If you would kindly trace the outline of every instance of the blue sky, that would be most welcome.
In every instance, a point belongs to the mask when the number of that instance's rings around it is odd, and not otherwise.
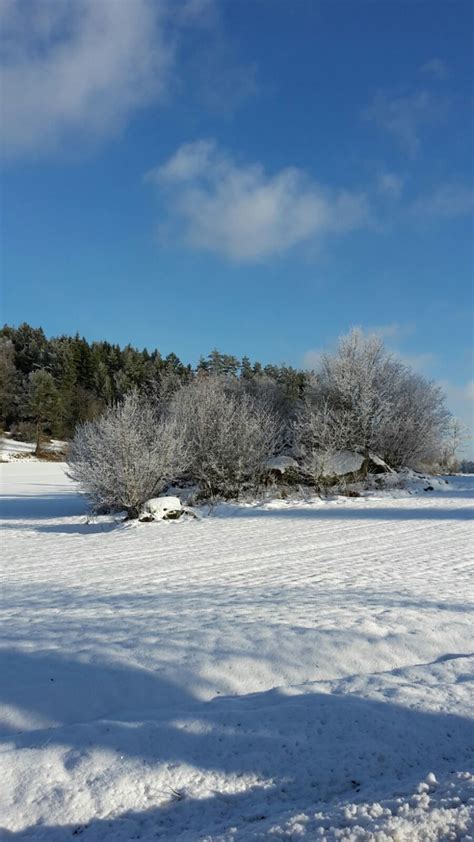
[[[25,320],[52,334],[81,332],[85,337],[158,348],[193,363],[213,348],[263,361],[307,365],[353,325],[376,330],[415,367],[445,386],[451,409],[468,422],[474,394],[472,362],[473,293],[472,208],[473,4],[462,0],[324,0],[74,0],[6,0],[2,5],[2,320],[15,324]]]

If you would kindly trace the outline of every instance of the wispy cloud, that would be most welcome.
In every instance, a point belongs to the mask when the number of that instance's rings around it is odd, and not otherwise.
[[[73,3],[50,0],[26,5],[15,0],[6,0],[3,6],[3,65],[1,73],[3,140],[3,151],[11,155],[42,152],[55,148],[66,139],[72,143],[76,134],[85,139],[102,137],[114,132],[124,124],[130,112],[164,96],[173,59],[172,42],[164,37],[163,18],[164,4],[159,0],[123,0],[116,2],[105,0],[77,0]]]
[[[186,243],[192,247],[218,253],[236,261],[255,261],[281,254],[294,246],[330,235],[336,235],[367,225],[370,218],[366,196],[343,190],[329,190],[314,182],[305,172],[293,167],[285,168],[274,174],[267,174],[260,164],[241,164],[219,149],[213,141],[202,140],[181,146],[167,162],[148,173],[147,178],[158,186],[165,200],[172,219],[177,224]]]
[[[430,352],[405,352],[396,350],[397,355],[405,365],[426,376],[430,376],[437,359],[436,353]]]
[[[308,371],[315,371],[318,369],[322,359],[325,352],[321,349],[314,348],[312,349],[308,349],[303,355],[302,364],[304,369]]]
[[[423,132],[428,126],[438,123],[446,116],[448,105],[447,99],[435,95],[427,91],[421,91],[405,96],[391,96],[382,92],[375,96],[371,104],[364,112],[366,118],[372,120],[382,129],[391,134],[410,157],[415,158],[419,151]]]
[[[447,64],[439,58],[432,58],[432,59],[423,64],[420,69],[421,73],[436,80],[443,80],[449,77],[449,69]]]
[[[99,141],[114,135],[124,127],[137,110],[187,93],[187,85],[193,86],[188,95],[199,96],[203,105],[216,105],[219,96],[234,107],[255,89],[255,69],[240,63],[231,39],[226,37],[215,0],[145,0],[43,0],[36,2],[0,0],[1,25],[0,70],[2,137],[2,154],[8,157],[38,157]],[[204,102],[212,86],[215,103]],[[192,37],[198,29],[199,38]],[[189,50],[189,38],[194,49]]]
[[[217,112],[224,115],[231,114],[246,100],[253,97],[259,93],[258,75],[256,63],[244,63],[239,60],[236,49],[230,40],[223,39],[217,26],[208,37],[206,47],[200,51],[193,51],[188,68],[188,76],[192,81],[194,95],[203,106],[212,112]]]
[[[408,210],[411,215],[422,218],[437,217],[446,219],[466,215],[470,213],[474,210],[474,192],[472,188],[462,184],[456,183],[440,184],[436,189],[429,193],[418,197],[408,206]]]
[[[417,328],[415,321],[409,321],[405,322],[393,322],[385,324],[363,326],[359,329],[366,335],[374,335],[382,339],[386,347],[390,351],[407,366],[412,369],[425,375],[429,375],[436,361],[436,354],[430,351],[413,352],[404,349],[404,344],[408,337],[412,337],[416,334]]]
[[[390,323],[377,325],[351,325],[347,327],[347,331],[355,328],[365,336],[376,336],[383,340],[387,347],[394,351],[404,362],[418,369],[425,367],[433,361],[433,355],[429,353],[409,356],[403,354],[394,347],[406,337],[416,333],[416,326],[414,322],[401,323],[397,322]],[[315,348],[310,348],[303,353],[302,364],[303,368],[310,371],[317,370],[327,349]]]
[[[222,15],[222,3],[217,0],[184,0],[167,0],[175,27],[189,27],[199,30],[198,37],[193,41],[192,48],[183,50],[180,55],[182,73],[180,81],[182,89],[189,94],[193,101],[211,111],[226,115],[233,113],[243,101],[259,93],[257,63],[242,60],[237,44],[227,32]]]
[[[365,335],[375,335],[381,338],[388,349],[407,366],[415,371],[429,376],[437,359],[436,354],[430,351],[423,351],[417,352],[405,350],[403,346],[407,337],[412,337],[416,333],[417,327],[414,321],[406,322],[394,322],[372,326],[365,326],[360,328]]]
[[[466,455],[470,458],[474,458],[474,379],[464,384],[455,384],[448,380],[442,380],[439,384],[442,388],[446,396],[448,406],[454,416],[460,420],[465,427],[467,432],[467,437],[461,455]]]
[[[385,340],[399,340],[414,333],[416,329],[414,322],[405,323],[393,322],[391,323],[364,328],[364,333],[374,334]]]
[[[403,177],[391,172],[382,172],[378,174],[377,183],[377,189],[379,193],[388,197],[398,199],[402,193],[405,179]]]
[[[464,395],[465,399],[469,401],[474,402],[474,379],[470,381],[469,381],[464,388]]]
[[[444,380],[440,382],[449,400],[459,408],[461,405],[464,410],[464,414],[468,413],[472,416],[472,420],[474,423],[474,408],[472,405],[474,402],[474,380],[471,380],[461,385],[455,384],[448,380]]]

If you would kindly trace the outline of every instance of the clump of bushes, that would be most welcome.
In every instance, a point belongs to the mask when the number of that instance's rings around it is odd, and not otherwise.
[[[98,510],[125,510],[130,517],[137,517],[145,501],[159,495],[170,483],[186,479],[198,483],[204,497],[238,497],[243,490],[255,491],[262,480],[266,462],[278,446],[280,431],[279,418],[265,404],[245,392],[235,391],[225,378],[203,376],[180,390],[166,403],[159,403],[133,390],[122,401],[109,407],[98,419],[78,426],[68,457],[70,475],[80,483]]]
[[[148,396],[133,389],[120,402],[111,404],[97,419],[79,425],[69,452],[70,473],[79,482],[98,510],[124,510],[135,518],[146,500],[163,492],[169,484],[184,482],[197,484],[203,497],[237,498],[244,493],[256,493],[265,478],[269,458],[283,453],[296,459],[304,482],[324,487],[323,466],[334,461],[332,455],[347,452],[363,455],[365,463],[370,453],[377,455],[393,468],[431,463],[438,459],[449,430],[450,417],[441,389],[414,372],[386,351],[380,339],[354,331],[342,338],[335,352],[322,357],[319,368],[306,378],[305,388],[290,396],[283,386],[263,375],[246,380],[231,373],[214,374],[203,370],[186,384]]]

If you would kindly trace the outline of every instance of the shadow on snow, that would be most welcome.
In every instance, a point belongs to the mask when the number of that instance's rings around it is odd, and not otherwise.
[[[404,794],[430,771],[440,776],[472,766],[474,733],[472,723],[460,716],[402,707],[384,697],[381,701],[348,694],[317,692],[317,685],[310,685],[306,694],[290,695],[278,689],[236,697],[221,697],[202,703],[158,673],[121,664],[68,658],[52,653],[32,654],[10,649],[0,654],[0,704],[37,721],[33,731],[18,729],[18,720],[3,723],[0,737],[16,749],[61,748],[64,774],[72,776],[97,748],[108,753],[112,765],[134,761],[133,778],[155,769],[171,796],[161,806],[141,811],[123,811],[119,818],[95,818],[83,825],[40,825],[18,833],[4,832],[4,838],[47,839],[55,842],[80,833],[82,838],[132,839],[140,829],[152,831],[154,838],[170,840],[191,829],[197,834],[224,831],[237,812],[244,829],[252,821],[264,822],[274,814],[304,803],[315,809],[334,800],[370,800]],[[190,793],[175,801],[171,793],[178,788],[176,777],[181,764],[196,770],[206,770],[230,777],[234,787],[243,776],[253,776],[247,791],[230,795],[220,791],[215,777],[211,779],[212,798],[195,800]],[[436,661],[467,657],[461,654],[449,654]]]

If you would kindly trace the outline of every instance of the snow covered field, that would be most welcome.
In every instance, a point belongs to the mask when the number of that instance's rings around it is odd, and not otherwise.
[[[472,813],[474,802],[472,702],[472,560],[474,476],[454,478],[442,489],[411,496],[407,491],[356,499],[221,508],[204,520],[118,525],[103,518],[87,524],[84,505],[60,464],[22,460],[1,465],[2,499],[0,702],[0,839],[15,840],[168,840],[425,840],[474,839]]]

